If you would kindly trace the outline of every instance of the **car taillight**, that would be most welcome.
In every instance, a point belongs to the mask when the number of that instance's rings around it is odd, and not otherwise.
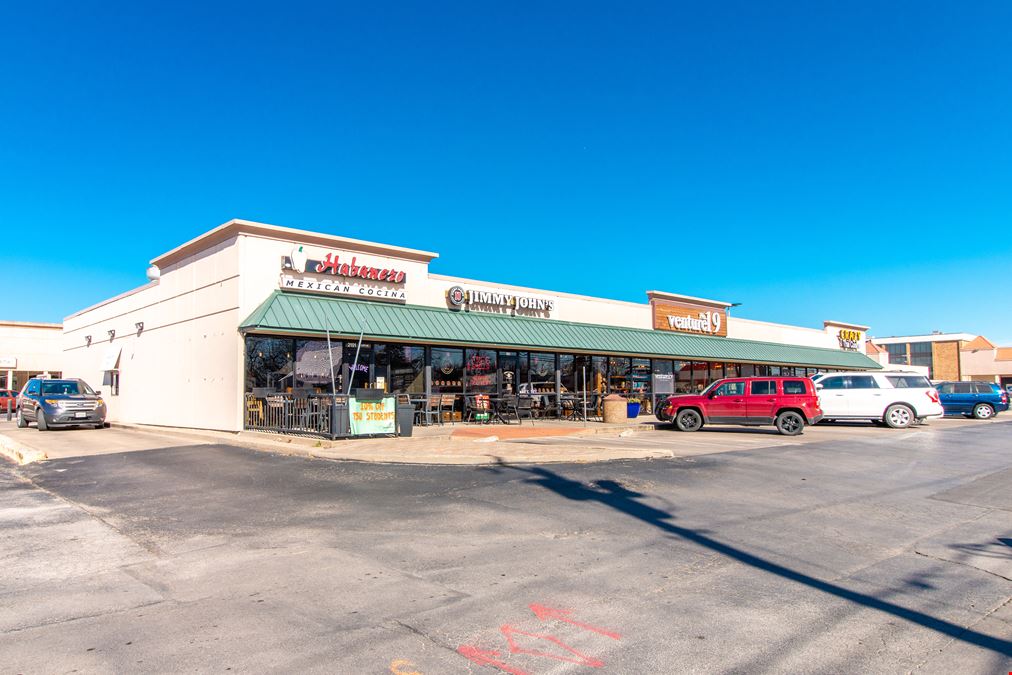
[[[934,389],[929,389],[926,393],[929,398],[935,403],[939,403],[939,399],[938,392]]]

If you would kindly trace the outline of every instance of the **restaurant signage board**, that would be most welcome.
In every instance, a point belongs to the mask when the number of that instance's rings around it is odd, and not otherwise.
[[[655,329],[727,337],[727,331],[726,310],[722,308],[686,305],[659,301],[652,302],[654,318],[653,324]]]
[[[851,351],[858,351],[861,340],[861,332],[853,329],[841,329],[838,333],[837,337],[841,349]]]
[[[406,300],[405,284],[406,272],[374,261],[364,260],[353,254],[328,252],[322,260],[310,259],[302,246],[296,246],[291,254],[282,258],[282,272],[280,276],[280,287],[284,290],[298,290],[359,297],[366,299]]]
[[[548,318],[555,309],[555,300],[550,298],[512,293],[508,291],[503,291],[465,288],[458,285],[449,288],[446,292],[447,302],[452,309],[462,309],[466,311],[476,311],[505,314],[517,316],[532,316]]]
[[[12,356],[0,356],[0,368],[9,369],[13,369],[17,367],[17,358]]]
[[[395,434],[396,428],[396,399],[392,396],[386,396],[378,399],[368,400],[360,400],[354,397],[349,398],[350,431],[352,436]]]

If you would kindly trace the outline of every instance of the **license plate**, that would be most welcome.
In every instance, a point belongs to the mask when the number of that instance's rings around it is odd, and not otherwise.
[[[85,418],[87,417],[87,413],[85,412],[75,412],[74,415],[75,418]]]

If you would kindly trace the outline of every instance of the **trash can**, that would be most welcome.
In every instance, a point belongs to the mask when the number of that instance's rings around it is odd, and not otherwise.
[[[616,394],[612,394],[605,397],[603,401],[603,421],[606,423],[625,423],[627,420],[627,403],[624,398]]]
[[[330,405],[330,435],[332,439],[346,437],[350,435],[350,422],[348,402],[347,397],[340,396]]]
[[[396,418],[397,432],[398,436],[407,437],[412,436],[413,424],[415,413],[415,407],[407,397],[398,397],[396,408]]]

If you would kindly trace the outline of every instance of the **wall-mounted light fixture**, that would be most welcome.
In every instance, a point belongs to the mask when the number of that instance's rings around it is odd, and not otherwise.
[[[136,322],[135,325],[136,331],[139,336],[144,329],[144,322]]]
[[[111,342],[115,337],[116,333],[115,329],[111,329],[107,331]]]
[[[85,336],[86,346],[90,347],[92,342],[92,337],[91,335],[87,335]]]

